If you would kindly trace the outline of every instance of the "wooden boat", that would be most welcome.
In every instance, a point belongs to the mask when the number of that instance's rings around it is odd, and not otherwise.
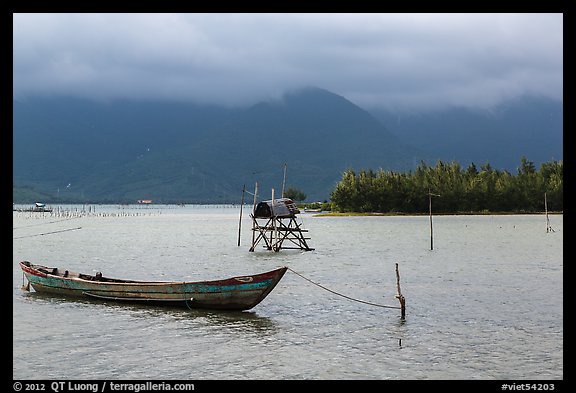
[[[260,303],[274,288],[286,272],[287,267],[283,267],[267,272],[258,274],[211,281],[187,282],[169,281],[143,281],[119,279],[105,277],[100,273],[93,275],[78,273],[62,269],[33,264],[27,261],[22,261],[20,266],[30,285],[38,292],[58,295],[98,299],[106,301],[133,302],[187,307],[191,309],[197,308],[225,310],[248,310]]]

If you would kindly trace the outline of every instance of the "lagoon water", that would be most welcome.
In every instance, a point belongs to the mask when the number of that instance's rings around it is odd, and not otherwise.
[[[249,253],[251,238],[250,207],[244,207],[240,248],[237,244],[239,207],[223,206],[99,206],[82,216],[58,216],[42,213],[13,212],[13,379],[57,379],[236,380],[240,379],[499,380],[563,380],[563,215],[549,216],[554,232],[546,233],[545,215],[434,216],[434,250],[430,250],[428,216],[317,217],[309,213],[299,215],[304,227],[309,230],[311,251],[284,250],[276,254],[259,248]],[[98,301],[61,299],[22,290],[23,278],[18,263],[23,260],[87,273],[102,272],[105,276],[134,279],[187,280],[215,279],[261,272],[284,265],[331,290],[366,302],[397,306],[395,263],[399,265],[401,288],[406,300],[406,319],[402,320],[398,309],[381,308],[343,298],[314,285],[289,270],[268,298],[248,312],[218,312],[103,303]]]

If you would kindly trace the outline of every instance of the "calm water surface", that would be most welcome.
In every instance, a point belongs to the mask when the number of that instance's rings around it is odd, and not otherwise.
[[[550,216],[553,233],[547,233],[544,215],[476,216],[434,216],[434,251],[430,251],[429,217],[316,217],[309,213],[299,216],[304,228],[309,229],[311,252],[249,250],[251,238],[249,208],[244,208],[240,248],[237,244],[239,207],[187,206],[159,206],[139,207],[98,206],[89,215],[68,219],[47,214],[13,213],[13,379],[21,379],[495,379],[563,380],[563,215]],[[248,312],[218,312],[111,304],[82,300],[72,301],[22,291],[21,260],[89,273],[100,271],[106,276],[135,279],[188,280],[216,279],[261,272],[284,265],[336,292],[368,302],[397,306],[395,264],[399,263],[402,293],[406,298],[406,318],[402,321],[399,310],[376,307],[339,297],[288,271],[276,288],[264,301]]]

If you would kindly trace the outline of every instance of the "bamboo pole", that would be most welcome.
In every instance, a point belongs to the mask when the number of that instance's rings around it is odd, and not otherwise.
[[[275,214],[274,212],[275,208],[274,192],[274,188],[272,188],[271,191],[272,198],[271,203],[272,207],[272,211],[273,227],[274,229],[271,235],[271,240],[272,248],[275,252],[279,251],[279,249],[276,243],[278,240],[277,226]]]
[[[432,211],[432,195],[429,189],[429,211],[430,231],[430,250],[433,250],[433,230]]]
[[[242,215],[243,209],[244,200],[245,188],[246,188],[244,183],[243,187],[241,200],[240,207],[239,227],[238,232],[238,239],[237,244],[238,248],[240,246],[241,230]]]
[[[546,231],[548,234],[549,230],[549,222],[547,206],[547,197],[545,192],[544,196],[545,202],[545,207],[546,225]]]
[[[253,203],[253,210],[252,217],[253,221],[252,234],[252,245],[249,251],[253,252],[254,251],[255,243],[255,234],[257,225],[257,221],[255,216],[255,212],[257,199],[258,186],[258,182],[256,181],[255,183],[255,187]]]
[[[437,197],[441,196],[437,194],[432,194],[430,188],[429,189],[429,194],[428,192],[429,198],[429,211],[430,231],[430,250],[433,250],[433,229],[432,210],[432,196],[437,196]]]
[[[394,296],[399,300],[401,309],[401,318],[404,319],[405,317],[405,299],[403,295],[401,294],[400,283],[400,279],[399,272],[398,263],[395,264],[396,268],[397,288],[397,294]]]
[[[554,232],[550,224],[548,213],[547,204],[547,197],[546,192],[544,196],[545,198],[545,205],[546,223],[546,233],[553,232]]]
[[[286,171],[287,165],[285,162],[284,167],[284,172],[282,188],[282,198],[284,198],[285,185],[286,181]]]

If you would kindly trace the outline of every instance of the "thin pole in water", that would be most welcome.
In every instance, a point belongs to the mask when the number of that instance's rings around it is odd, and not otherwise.
[[[432,196],[439,196],[437,197],[441,196],[437,194],[432,194],[430,188],[429,189],[429,194],[428,192],[429,198],[429,211],[430,231],[430,250],[433,250],[433,229],[432,210]]]
[[[544,196],[545,200],[545,205],[546,223],[546,231],[547,233],[552,232],[554,232],[550,224],[548,213],[547,204],[547,197],[546,192]]]
[[[258,182],[256,180],[255,185],[254,195],[253,204],[253,211],[251,216],[253,221],[252,232],[252,245],[250,249],[250,251],[254,251],[255,243],[254,245],[255,239],[255,233],[257,225],[257,221],[255,215],[255,211],[257,204],[257,202]]]
[[[271,193],[272,197],[271,202],[271,208],[272,210],[271,215],[273,222],[273,226],[274,230],[271,234],[271,242],[273,251],[277,252],[280,249],[277,247],[278,237],[277,229],[276,216],[274,210],[275,210],[274,189],[272,186]]]
[[[395,297],[399,300],[401,309],[401,318],[404,319],[405,317],[405,299],[403,295],[401,294],[400,285],[400,279],[399,272],[398,263],[395,264],[396,268],[397,288],[397,293]]]
[[[243,187],[241,200],[240,207],[239,230],[238,228],[238,240],[237,244],[239,248],[240,245],[241,231],[241,225],[243,208],[244,200],[245,189],[246,187],[244,183]]]
[[[545,206],[546,224],[546,231],[548,234],[550,226],[549,224],[549,220],[547,206],[547,197],[545,192],[544,196],[545,202]]]
[[[430,231],[430,250],[433,250],[433,230],[432,211],[432,202],[430,190],[429,191],[429,211]]]

